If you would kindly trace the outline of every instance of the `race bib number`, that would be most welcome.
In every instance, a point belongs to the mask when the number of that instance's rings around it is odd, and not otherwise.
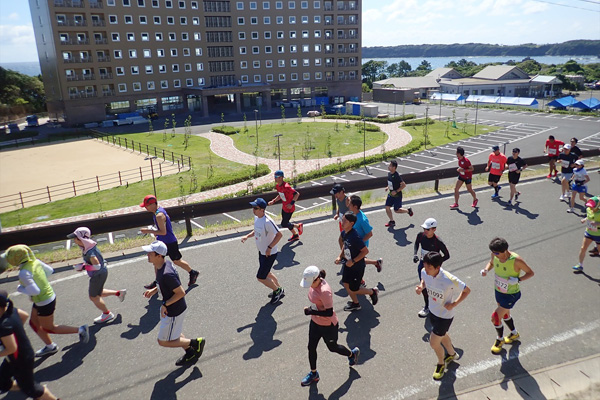
[[[279,192],[280,200],[281,198],[282,202],[286,202],[287,199],[284,193],[283,192]]]
[[[515,163],[513,163],[508,165],[509,172],[513,172],[517,170],[518,169]]]
[[[344,248],[344,258],[346,258],[346,260],[350,260],[352,257],[351,258],[351,253],[349,249],[348,248]]]
[[[434,299],[432,300],[440,303],[443,304],[444,304],[444,293],[431,288],[427,287],[427,291],[430,298],[430,299]]]
[[[557,149],[551,148],[548,149],[548,154],[551,155],[556,155],[557,153]]]
[[[495,285],[498,291],[500,291],[502,293],[507,293],[509,284],[508,283],[507,279],[500,277],[497,275],[495,275]]]
[[[388,188],[391,192],[392,191],[394,190],[393,186],[393,182],[388,180]]]
[[[586,221],[587,229],[590,231],[594,231],[594,232],[598,231],[598,227],[596,225],[594,221],[588,220]]]
[[[565,159],[561,160],[562,166],[564,168],[569,168],[570,164],[570,160],[563,160]]]
[[[494,169],[500,169],[500,163],[494,162],[491,163],[491,168]]]

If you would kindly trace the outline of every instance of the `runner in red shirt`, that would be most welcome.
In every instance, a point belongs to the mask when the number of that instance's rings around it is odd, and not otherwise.
[[[557,177],[556,161],[560,152],[559,147],[564,145],[565,143],[559,140],[556,140],[553,135],[550,135],[546,141],[544,149],[544,153],[548,155],[549,161],[549,173],[546,178],[552,178],[552,173],[554,170],[554,177]]]
[[[292,188],[290,184],[284,181],[284,171],[278,170],[274,174],[278,195],[267,204],[272,205],[278,201],[281,200],[283,204],[282,207],[282,217],[281,228],[287,228],[292,232],[292,236],[288,241],[290,242],[299,240],[299,235],[302,235],[303,231],[303,224],[301,223],[295,224],[290,222],[292,215],[295,210],[295,203],[299,196],[299,192]]]
[[[463,183],[466,183],[467,191],[472,195],[473,199],[472,207],[476,207],[478,203],[478,200],[474,191],[472,188],[472,174],[474,168],[471,163],[464,155],[465,151],[462,147],[457,147],[456,153],[458,160],[458,166],[457,171],[459,174],[458,179],[455,186],[454,192],[454,196],[455,202],[449,207],[454,209],[459,207],[458,202],[459,196],[459,191]]]
[[[499,146],[496,145],[492,147],[493,152],[489,156],[487,165],[485,169],[486,172],[489,171],[488,184],[494,188],[495,192],[491,197],[495,199],[499,197],[499,191],[501,188],[498,184],[504,170],[506,166],[507,157],[500,152]]]

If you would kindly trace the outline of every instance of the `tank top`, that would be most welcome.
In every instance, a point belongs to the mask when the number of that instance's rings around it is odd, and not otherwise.
[[[511,252],[509,258],[502,264],[496,256],[493,262],[495,277],[495,289],[501,293],[512,294],[516,293],[520,291],[520,287],[518,283],[512,285],[508,283],[508,278],[513,277],[519,278],[520,273],[515,270],[514,264],[518,254]]]
[[[173,232],[170,218],[165,209],[161,207],[159,207],[156,212],[153,216],[154,224],[158,227],[156,216],[159,213],[163,213],[166,218],[165,224],[167,233],[164,235],[156,235],[157,240],[161,241],[166,244],[172,243],[177,241],[177,239]]]

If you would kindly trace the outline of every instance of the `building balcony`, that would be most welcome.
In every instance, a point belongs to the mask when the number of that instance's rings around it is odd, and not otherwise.
[[[90,8],[97,9],[102,9],[103,7],[103,3],[99,1],[93,1],[93,0],[89,2],[89,4]]]
[[[100,74],[100,79],[111,79],[113,78],[113,74],[111,73],[107,73],[105,74]]]
[[[80,8],[84,8],[84,4],[82,0],[54,0],[54,7],[65,7]]]
[[[61,45],[88,45],[90,44],[90,40],[88,39],[78,40],[80,39],[69,39],[67,40],[62,40],[61,43],[60,41]]]
[[[92,20],[92,26],[97,27],[102,27],[106,26],[106,24],[105,20]]]
[[[102,96],[106,97],[110,96],[114,96],[115,95],[115,91],[113,90],[103,90],[102,95]]]
[[[87,26],[87,20],[58,20],[57,23],[58,26],[77,27]]]
[[[95,44],[98,45],[103,44],[107,44],[108,42],[107,38],[103,38],[99,39],[95,39]]]
[[[334,25],[334,22],[332,21],[327,20],[323,23],[326,25]]]
[[[357,76],[343,75],[338,77],[338,81],[355,80],[359,79],[358,78]]]
[[[97,97],[98,93],[95,91],[90,92],[80,91],[82,92],[70,93],[69,94],[69,98],[71,99],[88,98],[92,98]]]
[[[326,54],[333,54],[334,52],[334,50],[333,49],[327,50],[327,49],[323,52]]]
[[[88,63],[93,61],[93,59],[92,57],[89,57],[85,58],[74,58],[64,59],[64,63],[70,64],[71,63]]]
[[[105,56],[98,56],[97,58],[99,63],[100,62],[109,62],[111,61],[111,57],[107,55]]]
[[[67,76],[67,81],[80,81],[93,80],[95,79],[95,75],[93,74],[77,74],[75,75]]]
[[[334,67],[334,64],[332,63],[325,63],[325,65],[324,63],[325,67],[332,68]]]

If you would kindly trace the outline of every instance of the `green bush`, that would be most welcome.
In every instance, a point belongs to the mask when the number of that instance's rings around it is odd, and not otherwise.
[[[426,119],[419,119],[411,121],[407,121],[403,122],[402,126],[423,126],[427,124],[428,125],[433,125],[435,121],[433,119],[429,118]]]
[[[407,120],[415,118],[415,114],[407,114],[402,116],[382,118],[364,117],[365,120],[369,122],[386,123],[390,123]],[[324,115],[320,118],[325,119],[333,119],[354,120],[360,120],[364,118],[360,116],[344,114],[340,116],[334,115]]]
[[[237,132],[241,129],[230,126],[228,126],[222,125],[224,126],[216,127],[212,128],[212,131],[223,134],[228,135],[232,135],[237,133]]]
[[[218,178],[212,178],[207,181],[201,185],[201,191],[205,191],[213,189],[220,188],[257,178],[270,173],[270,170],[268,166],[264,164],[259,164],[257,169],[254,166],[246,168],[244,171],[230,176]]]
[[[365,127],[366,131],[373,132],[380,132],[381,130],[382,129],[377,126],[372,124],[366,124],[368,123],[363,124],[362,122],[357,122],[356,121],[355,126],[362,130],[364,126],[364,129]]]

